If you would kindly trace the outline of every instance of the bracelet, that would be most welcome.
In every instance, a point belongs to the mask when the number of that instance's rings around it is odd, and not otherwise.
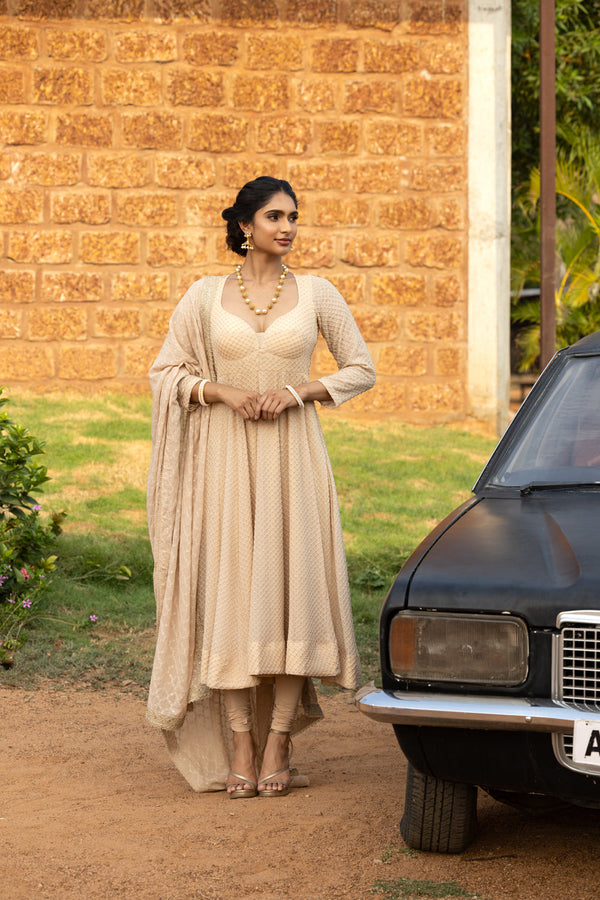
[[[209,406],[209,403],[205,401],[204,396],[204,389],[205,385],[209,382],[209,379],[204,379],[199,383],[198,394],[198,401],[200,405],[205,407]]]
[[[286,389],[292,394],[297,403],[298,407],[304,408],[304,403],[297,391],[290,385],[285,385]]]

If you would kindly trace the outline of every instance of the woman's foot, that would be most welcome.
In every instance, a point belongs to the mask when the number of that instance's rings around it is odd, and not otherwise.
[[[286,795],[289,790],[291,779],[289,768],[289,755],[290,741],[289,734],[271,731],[268,736],[265,748],[261,770],[261,774],[258,783],[258,794],[262,797],[273,797]]]
[[[250,732],[233,732],[233,739],[234,754],[230,773],[226,783],[226,789],[231,799],[248,798],[256,796],[257,790],[254,743]]]

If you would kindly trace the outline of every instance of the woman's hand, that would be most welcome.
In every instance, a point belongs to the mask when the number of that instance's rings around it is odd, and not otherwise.
[[[266,420],[275,421],[284,410],[291,407],[297,407],[298,405],[296,400],[287,388],[281,389],[272,389],[268,390],[260,396],[255,412],[255,420],[261,418]]]
[[[236,412],[241,415],[244,420],[254,420],[258,418],[257,411],[260,400],[260,396],[258,392],[252,391],[248,391],[225,385],[219,385],[219,394],[218,399],[223,402]]]

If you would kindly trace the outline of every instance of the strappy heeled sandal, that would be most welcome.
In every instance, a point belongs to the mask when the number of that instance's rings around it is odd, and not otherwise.
[[[251,786],[250,789],[246,788],[239,788],[227,792],[230,799],[239,799],[256,797],[258,792],[256,783],[250,779],[244,777],[234,772],[229,773],[237,780],[233,783],[247,784]]]
[[[281,789],[269,789],[257,790],[258,796],[266,798],[282,797],[289,793],[290,785],[284,785]],[[287,772],[289,772],[289,765],[283,768],[282,768],[268,776],[263,778],[258,781],[258,786],[274,782],[277,782],[277,776]]]
[[[293,750],[292,742],[288,732],[278,731],[275,729],[271,729],[271,733],[281,735],[286,734],[288,737],[288,765],[280,769],[266,777],[260,779],[257,784],[257,789],[261,785],[279,781],[276,777],[290,771],[290,760]],[[256,790],[259,797],[272,798],[286,796],[289,792],[291,785],[291,777],[290,783],[286,784],[280,789],[270,789]]]

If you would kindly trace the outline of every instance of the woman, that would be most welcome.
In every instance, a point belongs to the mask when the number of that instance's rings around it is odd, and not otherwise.
[[[148,703],[148,720],[163,729],[173,761],[195,790],[227,790],[231,799],[284,796],[293,780],[289,768],[289,736],[321,716],[311,677],[356,690],[361,676],[353,632],[345,558],[335,488],[314,402],[332,408],[374,385],[374,366],[346,303],[331,283],[311,275],[292,275],[283,263],[297,234],[297,201],[289,183],[263,176],[245,185],[232,207],[224,211],[228,247],[245,259],[232,275],[204,278],[192,285],[174,311],[165,343],[150,372],[153,395],[153,449],[149,480],[148,505],[158,619],[157,645]],[[339,372],[311,382],[309,368],[319,329],[338,363]]]

